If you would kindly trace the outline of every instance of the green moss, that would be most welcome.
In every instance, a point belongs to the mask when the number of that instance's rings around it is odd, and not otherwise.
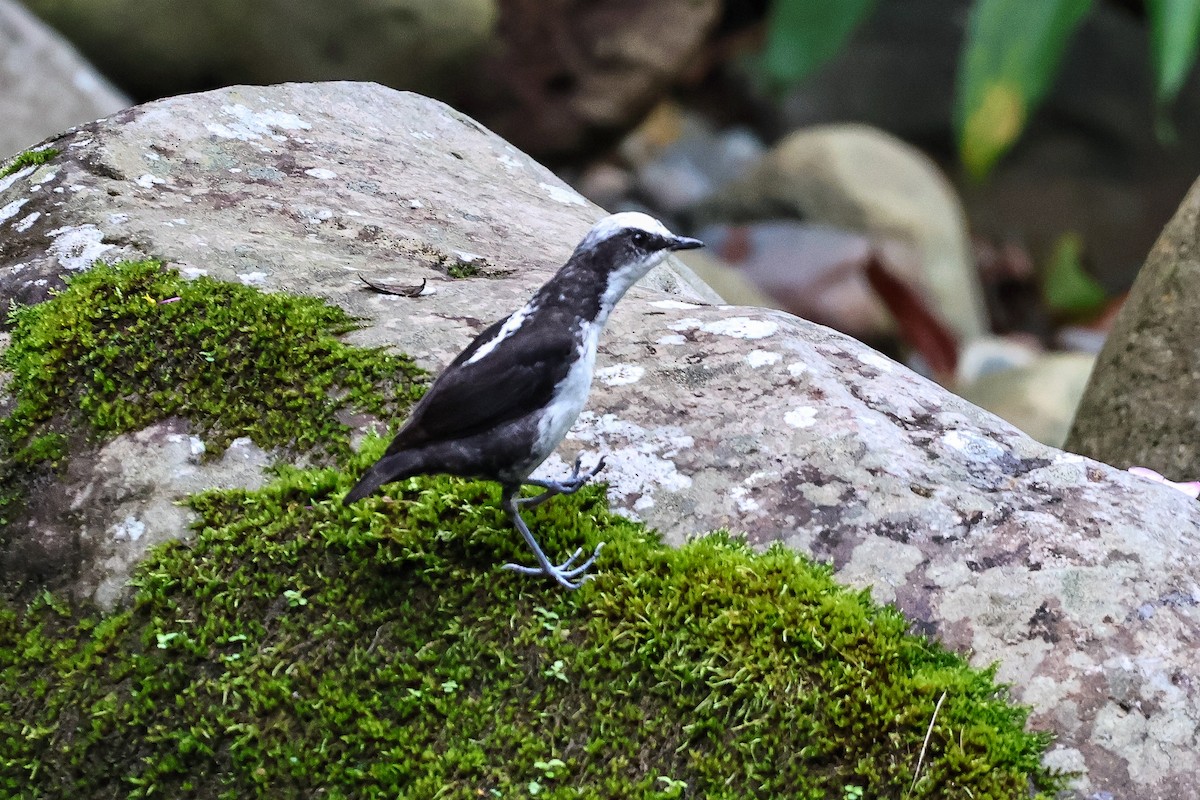
[[[448,266],[447,273],[450,278],[457,279],[464,279],[474,277],[479,275],[480,271],[479,267],[470,262],[459,261]]]
[[[46,163],[60,154],[59,150],[52,148],[46,148],[22,152],[0,170],[0,178],[6,177],[28,166],[41,165]]]
[[[99,264],[73,280],[51,300],[13,312],[11,345],[0,358],[0,368],[12,373],[13,408],[0,422],[0,529],[12,514],[26,485],[61,462],[69,437],[106,438],[173,416],[185,417],[206,442],[209,456],[219,455],[233,438],[247,436],[263,447],[289,448],[333,461],[349,455],[350,427],[338,421],[339,414],[358,410],[394,419],[421,393],[420,372],[409,359],[346,345],[336,337],[354,327],[354,321],[340,309],[313,298],[263,293],[248,287],[203,278],[190,282],[154,261]]]
[[[199,519],[194,541],[160,547],[137,569],[133,608],[109,614],[67,605],[46,591],[29,604],[0,600],[0,796],[41,797],[580,797],[1025,798],[1031,786],[1049,796],[1063,781],[1039,766],[1048,737],[1023,732],[1026,715],[992,679],[925,639],[909,636],[902,616],[832,582],[829,572],[778,546],[758,555],[726,536],[712,535],[677,550],[664,547],[644,527],[608,514],[598,487],[548,503],[527,516],[551,554],[607,540],[595,579],[575,593],[497,567],[530,556],[499,510],[497,486],[442,478],[412,479],[387,496],[344,507],[339,498],[385,443],[376,439],[355,456],[335,415],[352,407],[392,417],[419,392],[408,360],[348,347],[335,338],[353,322],[320,302],[202,280],[190,283],[150,262],[96,267],[50,301],[18,312],[4,368],[13,373],[11,414],[0,426],[0,458],[10,488],[33,469],[52,469],[82,436],[100,438],[175,414],[188,417],[216,452],[234,436],[249,435],[264,446],[303,449],[344,469],[288,470],[264,490],[208,492],[190,499]]]
[[[377,440],[351,471],[288,471],[264,490],[210,492],[192,499],[201,521],[195,541],[162,548],[138,570],[134,608],[107,617],[64,608],[46,596],[24,609],[0,612],[0,792],[32,797],[448,797],[657,798],[835,797],[910,798],[1027,798],[1030,785],[1047,797],[1063,783],[1038,765],[1048,738],[1023,732],[1026,715],[991,678],[933,643],[908,635],[901,615],[833,583],[828,571],[779,546],[760,555],[722,535],[709,536],[678,549],[663,547],[644,527],[608,514],[600,488],[548,502],[528,517],[552,554],[607,541],[595,578],[576,593],[499,569],[500,562],[530,558],[500,510],[495,485],[440,478],[411,479],[387,497],[343,507],[339,498],[383,443]],[[935,706],[943,695],[919,775],[916,771]]]

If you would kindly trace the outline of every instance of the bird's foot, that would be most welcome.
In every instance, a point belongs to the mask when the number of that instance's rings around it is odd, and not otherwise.
[[[507,563],[501,568],[529,575],[540,575],[544,574],[554,579],[564,587],[573,590],[579,588],[584,582],[592,577],[584,574],[592,567],[604,546],[602,541],[582,564],[575,566],[575,562],[580,558],[583,552],[583,548],[579,548],[565,561],[561,564],[556,566],[548,563],[544,566],[530,566],[513,563]],[[583,575],[581,580],[574,580]]]
[[[583,453],[579,452],[576,457],[571,475],[567,480],[561,483],[565,488],[562,493],[570,494],[577,491],[603,470],[606,464],[606,455],[601,455],[593,469],[581,473]]]
[[[586,472],[582,472],[582,464],[583,452],[577,454],[571,475],[562,481],[551,481],[527,480],[526,483],[545,489],[543,493],[536,496],[516,499],[517,505],[535,507],[554,496],[561,494],[571,495],[578,491],[604,469],[606,462],[606,457],[602,455],[595,466]]]

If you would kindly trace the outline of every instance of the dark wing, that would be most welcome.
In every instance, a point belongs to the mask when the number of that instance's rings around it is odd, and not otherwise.
[[[576,353],[576,342],[568,326],[555,326],[550,330],[537,330],[526,324],[500,343],[490,353],[474,363],[467,363],[475,352],[498,333],[505,320],[500,320],[480,334],[437,379],[414,409],[408,421],[389,446],[387,455],[434,441],[459,439],[482,432],[526,414],[531,409],[547,404],[555,386],[565,376]]]

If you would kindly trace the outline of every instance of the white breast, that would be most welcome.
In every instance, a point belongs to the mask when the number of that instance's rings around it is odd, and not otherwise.
[[[581,337],[580,356],[563,379],[555,386],[555,397],[538,422],[538,432],[534,450],[539,463],[551,454],[565,436],[586,403],[592,380],[599,336],[603,328],[600,324],[585,322]]]

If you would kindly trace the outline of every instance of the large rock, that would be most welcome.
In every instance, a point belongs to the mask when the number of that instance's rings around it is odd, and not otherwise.
[[[116,82],[139,97],[156,97],[228,83],[271,83],[290,80],[354,79],[379,81],[394,86],[427,91],[442,90],[465,74],[465,67],[489,39],[497,16],[497,0],[354,0],[333,4],[316,0],[282,3],[231,3],[212,0],[172,4],[168,13],[154,0],[27,0],[27,6],[63,33]]]
[[[5,121],[0,126],[0,159],[9,156],[47,137],[75,125],[90,121],[128,106],[130,102],[83,59],[67,41],[13,0],[0,0],[0,107]]]
[[[954,189],[937,167],[920,151],[879,130],[859,125],[829,125],[798,131],[782,139],[744,177],[726,185],[696,207],[695,216],[703,222],[750,221],[789,217],[861,233],[880,242],[899,243],[909,254],[889,257],[889,265],[907,282],[930,299],[933,309],[964,342],[980,337],[987,327],[981,284],[968,245],[965,219]],[[878,300],[875,317],[886,314]]]
[[[1191,480],[1200,474],[1200,405],[1197,401],[1200,365],[1200,182],[1194,185],[1150,253],[1102,349],[1081,402],[1066,446],[1074,450],[1119,466],[1145,465],[1179,480]]]
[[[833,562],[841,577],[896,603],[919,627],[984,664],[995,661],[1019,698],[1035,706],[1034,726],[1060,732],[1052,762],[1082,772],[1078,797],[1194,797],[1200,762],[1193,740],[1200,721],[1194,647],[1199,632],[1200,506],[1181,493],[1091,460],[1047,447],[845,336],[779,312],[703,304],[695,294],[638,287],[617,310],[603,342],[594,396],[560,454],[586,448],[609,453],[613,505],[660,528],[671,542],[725,525],[760,543],[779,541]],[[540,167],[470,120],[435,102],[368,84],[229,89],[149,104],[51,141],[63,154],[47,166],[20,172],[0,190],[0,208],[17,209],[0,222],[0,295],[31,303],[94,257],[157,255],[181,270],[328,297],[367,322],[351,339],[403,349],[432,369],[444,364],[490,320],[512,309],[560,263],[599,212]],[[177,456],[132,453],[180,444],[164,431],[133,435],[102,464],[76,464],[58,495],[69,502],[91,483],[133,484],[134,459],[169,471]],[[141,493],[160,504],[173,478],[164,474],[159,493],[124,492],[119,506],[94,509],[93,537],[129,524],[178,524],[137,506]],[[414,299],[364,291],[359,274],[409,283],[427,279],[434,293]],[[474,254],[501,276],[452,281],[446,267]],[[154,469],[140,468],[137,480],[153,480]],[[159,535],[186,536],[181,525]],[[565,469],[557,455],[546,471]]]

